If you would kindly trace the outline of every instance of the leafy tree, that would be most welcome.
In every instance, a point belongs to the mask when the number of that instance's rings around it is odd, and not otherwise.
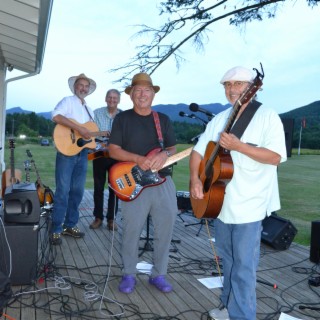
[[[150,39],[149,43],[138,45],[136,55],[128,62],[115,69],[109,70],[112,72],[123,71],[122,77],[114,82],[126,82],[130,81],[132,74],[142,71],[152,75],[168,58],[174,58],[178,70],[184,59],[179,50],[187,43],[192,42],[197,50],[203,50],[205,41],[208,37],[208,27],[220,20],[229,18],[229,25],[241,26],[247,23],[255,20],[260,21],[275,17],[280,4],[283,4],[287,0],[245,0],[241,1],[221,0],[166,0],[160,3],[160,15],[165,14],[169,14],[169,19],[162,25],[158,27],[154,27],[145,25],[140,25],[141,29],[135,36],[145,36]],[[305,0],[308,6],[313,7],[317,5],[318,0]]]
[[[36,137],[38,136],[38,132],[30,128],[33,128],[24,123],[23,123],[18,126],[17,134],[18,136],[22,135],[26,135],[28,137]]]
[[[17,136],[21,134],[27,135],[28,137],[45,136],[47,137],[52,135],[55,124],[50,120],[46,119],[42,116],[38,116],[34,111],[30,113],[20,113],[8,114],[6,117],[6,136]]]
[[[184,122],[180,122],[174,121],[173,124],[174,129],[177,141],[177,143],[193,143],[193,139],[197,136],[204,131],[203,126],[196,124],[191,124]]]

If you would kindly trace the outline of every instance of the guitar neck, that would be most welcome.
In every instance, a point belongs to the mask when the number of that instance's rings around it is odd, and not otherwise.
[[[10,164],[11,174],[11,180],[14,181],[15,177],[15,173],[14,158],[14,150],[15,149],[11,148]]]
[[[93,137],[102,136],[106,136],[108,135],[108,131],[98,131],[94,132],[90,132],[91,136]]]
[[[31,162],[33,166],[37,177],[37,181],[41,188],[43,188],[43,185],[38,171],[34,160],[32,158]]]
[[[189,148],[182,151],[169,157],[166,161],[162,168],[164,168],[171,165],[176,162],[190,155],[193,149],[193,147],[189,147]]]

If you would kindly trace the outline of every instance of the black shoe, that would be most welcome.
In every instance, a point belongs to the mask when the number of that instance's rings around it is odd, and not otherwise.
[[[62,243],[61,234],[62,233],[53,233],[51,236],[50,243],[53,245],[60,245]]]
[[[75,238],[83,238],[85,234],[82,231],[81,233],[80,229],[76,226],[72,228],[68,228],[66,227],[64,228],[62,233],[63,235],[67,235],[71,236]]]

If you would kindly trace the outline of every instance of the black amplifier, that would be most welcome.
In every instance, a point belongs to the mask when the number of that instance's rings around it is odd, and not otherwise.
[[[192,211],[192,208],[190,198],[190,193],[186,191],[177,191],[176,195],[177,197],[177,201],[178,209],[182,211]]]

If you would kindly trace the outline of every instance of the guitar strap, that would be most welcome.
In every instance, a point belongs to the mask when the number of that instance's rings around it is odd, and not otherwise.
[[[164,150],[164,146],[162,133],[160,123],[159,117],[157,112],[156,111],[152,111],[153,116],[157,132],[159,144],[160,144],[162,150]],[[163,177],[167,175],[168,175],[172,176],[173,172],[173,166],[171,165],[163,169],[162,168],[159,172],[160,176]]]
[[[87,106],[85,105],[87,104],[84,104],[85,110],[86,110],[88,114],[90,119],[94,122],[94,120],[91,115],[89,111]]]
[[[261,105],[262,103],[259,102],[255,100],[252,100],[248,105],[243,112],[230,131],[230,133],[234,134],[236,136],[240,139],[241,137],[255,113]]]
[[[160,122],[158,114],[156,111],[152,111],[153,116],[157,132],[158,138],[159,143],[163,151],[164,148],[163,139],[163,138],[161,130]]]

